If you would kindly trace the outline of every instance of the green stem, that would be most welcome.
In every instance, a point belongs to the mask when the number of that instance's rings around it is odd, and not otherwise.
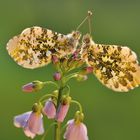
[[[58,86],[55,82],[51,81],[48,81],[44,82],[44,85],[49,84],[54,85],[57,89],[58,87]]]
[[[70,93],[70,87],[71,86],[67,85],[64,87],[68,89],[67,95],[71,94]]]
[[[38,103],[39,102],[44,102],[44,99],[46,102],[47,99],[53,97],[58,98],[54,95],[50,94],[47,94],[43,96],[39,99]]]
[[[63,77],[62,78],[60,82],[60,85],[58,94],[57,105],[56,109],[57,107],[57,111],[61,100],[63,90],[65,86],[65,83]],[[58,124],[55,125],[55,135],[54,140],[60,140],[61,138],[61,123],[57,121],[54,121]]]
[[[75,72],[75,73],[70,74],[66,76],[65,77],[65,81],[67,82],[72,78],[76,77],[79,72]]]
[[[57,124],[55,126],[55,140],[60,140],[61,138],[61,134],[60,136],[61,132],[61,123],[56,121]]]
[[[78,101],[74,100],[72,100],[71,103],[74,103],[78,105],[79,107],[80,112],[84,112],[82,110],[82,106],[81,105]]]

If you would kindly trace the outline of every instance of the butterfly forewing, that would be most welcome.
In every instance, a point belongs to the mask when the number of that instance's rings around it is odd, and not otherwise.
[[[20,35],[15,37],[8,42],[7,47],[8,52],[13,59],[20,65],[26,68],[34,68],[42,66],[47,64],[50,63],[51,57],[51,53],[49,50],[52,46],[53,48],[53,43],[48,42],[45,40],[48,40],[47,35],[50,34],[52,34],[50,30],[46,30],[40,27],[31,27],[33,28],[28,28],[23,31]],[[51,35],[48,37],[51,38]],[[48,31],[48,34],[47,33]]]
[[[51,61],[52,55],[56,55],[59,58],[61,58],[65,56],[66,55],[72,54],[75,50],[77,46],[81,35],[78,31],[74,31],[66,35],[61,34],[56,32],[54,32],[51,30],[40,27],[35,27],[25,29],[21,34],[12,38],[7,44],[7,49],[10,56],[20,65],[26,68],[32,69],[36,68],[49,64]]]
[[[125,92],[135,87],[139,86],[140,82],[140,67],[138,63],[136,54],[131,50],[128,47],[124,46],[110,45],[96,44],[92,41],[91,40],[91,44],[86,46],[88,49],[84,52],[83,50],[83,58],[85,58],[88,65],[93,66],[94,68],[94,73],[96,76],[101,82],[103,84],[109,88],[113,90],[121,92]]]

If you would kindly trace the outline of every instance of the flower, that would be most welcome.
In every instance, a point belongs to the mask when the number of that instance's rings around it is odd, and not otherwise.
[[[33,111],[27,112],[20,115],[14,117],[14,125],[19,128],[23,128],[23,130],[26,136],[31,138],[33,139],[36,135],[40,135],[44,133],[43,120],[42,121],[43,116],[40,111],[41,111],[41,106],[38,105],[38,107],[36,103],[33,107]]]
[[[36,134],[40,135],[44,133],[44,130],[42,118],[43,117],[42,114],[40,114],[32,112],[30,115],[30,116],[25,127],[24,126],[24,131],[25,135],[29,137],[34,138]],[[34,134],[34,137],[32,137],[32,134]]]
[[[57,72],[55,73],[54,73],[53,77],[55,81],[57,81],[61,80],[61,73]]]
[[[22,87],[22,91],[27,92],[32,92],[37,91],[43,88],[44,84],[45,83],[37,80],[35,81],[34,81],[25,85]]]
[[[86,128],[85,124],[81,123],[83,122],[76,123],[74,119],[70,120],[69,120],[67,124],[67,128],[65,134],[64,135],[64,139],[69,140],[88,140],[87,132],[87,128]]]
[[[59,105],[56,115],[56,120],[59,122],[63,122],[66,116],[69,109],[71,98],[72,97],[66,96],[64,95],[62,98],[62,100],[60,104]]]
[[[47,119],[51,119],[55,118],[56,112],[56,108],[52,100],[53,99],[51,99],[47,100],[47,102],[45,104],[44,108],[43,109],[43,113],[49,118]]]

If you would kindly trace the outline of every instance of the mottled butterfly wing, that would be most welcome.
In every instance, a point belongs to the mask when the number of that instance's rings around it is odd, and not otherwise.
[[[51,59],[51,52],[48,50],[52,47],[53,47],[48,40],[47,35],[50,35],[49,38],[51,38],[51,36],[50,34],[52,34],[50,30],[46,30],[40,27],[34,27],[32,28],[28,28],[23,31],[20,35],[15,37],[8,42],[7,47],[8,52],[13,59],[20,65],[26,68],[35,68],[43,66],[49,63],[50,63]]]
[[[40,27],[31,27],[33,28],[28,28],[23,31],[20,35],[16,36],[10,40],[7,44],[7,49],[10,56],[20,65],[26,68],[32,69],[44,66],[50,63],[51,61],[52,55],[56,55],[59,58],[61,58],[65,56],[73,53],[76,49],[81,35],[78,31],[74,31],[66,35],[60,34],[51,30]]]
[[[140,67],[138,63],[136,54],[131,50],[127,47],[120,46],[114,45],[106,45],[98,44],[94,44],[90,46],[88,50],[87,59],[88,64],[94,67],[94,72],[96,76],[104,85],[113,90],[121,92],[126,92],[129,90],[134,88],[135,87],[139,86],[140,82]]]

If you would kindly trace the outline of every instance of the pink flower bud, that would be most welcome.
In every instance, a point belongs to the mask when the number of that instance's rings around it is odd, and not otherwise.
[[[53,75],[54,80],[58,81],[61,80],[61,73],[57,72]]]
[[[66,131],[64,135],[64,139],[69,140],[88,140],[87,132],[87,128],[86,128],[85,124],[84,124],[81,122],[77,124],[77,122],[76,124],[74,119],[69,121],[68,120],[67,127]]]
[[[84,69],[87,75],[88,74],[89,74],[93,72],[93,67],[89,66],[87,67],[84,68]]]
[[[60,104],[59,105],[56,115],[56,120],[59,122],[63,122],[66,116],[69,109],[71,98],[72,97],[63,97],[63,98]]]
[[[24,92],[33,92],[34,90],[34,85],[31,81],[31,83],[29,83],[23,86],[22,89]]]
[[[54,119],[56,114],[56,108],[52,100],[53,99],[49,99],[45,104],[44,109],[43,107],[43,112],[48,118],[49,119]]]
[[[43,82],[39,81],[35,80],[37,81],[34,81],[25,85],[22,87],[22,91],[27,92],[32,92],[37,91],[43,88],[44,84]]]
[[[66,116],[69,109],[69,104],[63,105],[64,104],[60,104],[58,108],[58,110],[56,116],[56,120],[59,122],[63,122]]]

